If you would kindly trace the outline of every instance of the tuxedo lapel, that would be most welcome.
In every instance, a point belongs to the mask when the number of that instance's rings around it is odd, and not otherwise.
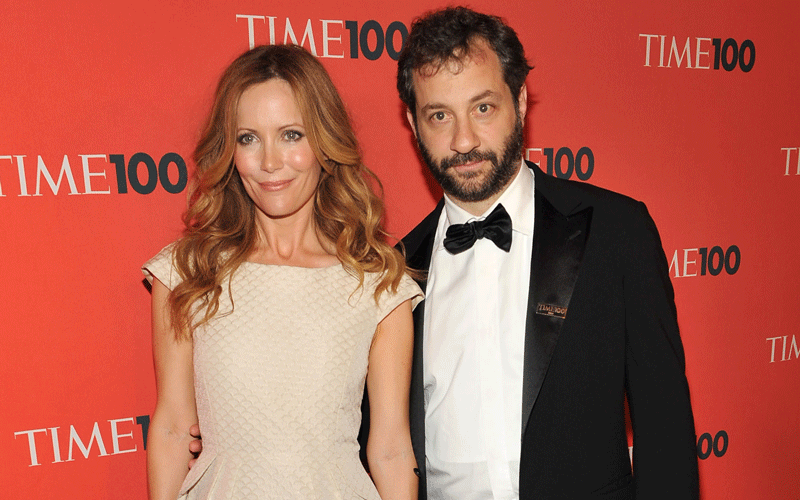
[[[424,312],[426,301],[422,300],[413,311],[414,330],[415,331],[410,396],[410,430],[413,448],[418,464],[419,474],[419,499],[427,498],[425,471],[424,396],[423,367],[423,335]],[[422,290],[426,293],[427,275],[430,265],[437,224],[444,205],[442,199],[435,209],[401,241],[406,254],[406,262],[409,267],[420,272],[421,276],[416,280]]]
[[[592,208],[582,206],[579,200],[568,198],[563,191],[569,191],[566,185],[534,168],[535,178],[535,194],[534,235],[525,336],[523,384],[522,433],[524,437],[529,418],[544,381],[563,324],[568,314],[570,302],[580,267],[591,221]]]
[[[425,273],[420,279],[416,279],[419,285],[425,291],[427,279],[427,272],[429,270],[437,224],[444,206],[444,201],[442,198],[433,211],[410,232],[402,241],[403,249],[405,253],[407,265],[411,268]]]

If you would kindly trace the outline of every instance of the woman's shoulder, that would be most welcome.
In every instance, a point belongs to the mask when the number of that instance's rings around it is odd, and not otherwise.
[[[178,241],[169,244],[164,247],[154,256],[142,265],[141,269],[147,281],[152,285],[154,278],[160,281],[171,290],[180,282],[174,263],[175,250]]]
[[[396,289],[391,286],[380,294],[377,301],[378,311],[378,322],[389,313],[402,303],[408,300],[412,300],[412,309],[423,300],[424,296],[422,291],[418,284],[407,274],[403,274]]]

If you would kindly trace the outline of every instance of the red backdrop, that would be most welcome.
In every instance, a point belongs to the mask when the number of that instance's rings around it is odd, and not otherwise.
[[[328,0],[299,4],[243,0],[235,3],[144,0],[120,7],[113,2],[85,1],[71,6],[48,0],[5,1],[0,7],[3,74],[0,78],[0,277],[0,354],[0,452],[4,498],[137,499],[146,497],[144,435],[155,398],[149,334],[149,296],[141,282],[140,264],[180,234],[191,152],[221,69],[252,43],[281,42],[290,35],[322,58],[347,102],[369,166],[379,174],[386,191],[389,230],[400,238],[432,208],[439,196],[419,163],[394,85],[395,55],[414,16],[446,2],[413,0],[388,3]],[[673,277],[695,413],[703,499],[797,499],[800,495],[800,349],[796,213],[800,183],[799,2],[667,1],[645,7],[638,2],[544,1],[533,4],[475,0],[472,7],[504,16],[519,34],[535,67],[527,81],[534,104],[526,131],[529,158],[560,175],[586,180],[645,201],[659,226]]]

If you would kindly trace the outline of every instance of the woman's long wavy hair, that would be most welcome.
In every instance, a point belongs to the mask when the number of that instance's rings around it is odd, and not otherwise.
[[[224,71],[217,88],[210,116],[194,153],[196,169],[190,190],[188,209],[183,217],[186,232],[174,247],[174,264],[182,280],[170,294],[171,320],[177,338],[190,338],[194,329],[212,318],[218,311],[222,285],[252,253],[258,240],[254,204],[246,192],[233,162],[235,144],[238,101],[243,92],[252,85],[276,78],[286,81],[291,87],[300,109],[310,146],[323,169],[314,200],[314,220],[318,234],[335,245],[337,257],[346,269],[359,279],[359,286],[363,286],[366,271],[380,274],[373,299],[389,289],[396,291],[406,267],[402,254],[386,242],[383,226],[384,207],[381,198],[372,191],[371,182],[381,189],[378,178],[363,165],[357,141],[344,105],[327,72],[317,59],[301,47],[291,45],[257,46],[241,55]]]

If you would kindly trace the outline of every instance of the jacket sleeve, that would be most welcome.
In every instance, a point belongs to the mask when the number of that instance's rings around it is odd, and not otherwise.
[[[685,359],[677,321],[677,315],[667,262],[656,226],[643,203],[638,203],[638,211],[626,241],[626,271],[623,278],[626,328],[626,383],[633,433],[633,472],[637,498],[695,499],[699,497],[698,466],[696,448],[696,438],[688,385],[685,373]]]

